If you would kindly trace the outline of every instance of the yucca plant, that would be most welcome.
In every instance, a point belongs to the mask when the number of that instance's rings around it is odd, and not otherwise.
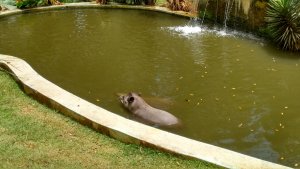
[[[300,50],[300,1],[298,0],[269,0],[269,5],[267,9],[266,21],[268,24],[268,29],[272,38],[273,38],[275,42],[285,50],[298,51]]]

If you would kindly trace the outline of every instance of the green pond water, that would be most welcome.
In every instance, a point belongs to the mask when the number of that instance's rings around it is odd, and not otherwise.
[[[160,13],[134,10],[82,9],[73,10],[52,11],[11,16],[0,19],[0,53],[16,56],[25,60],[41,75],[63,88],[93,103],[113,112],[129,118],[129,114],[119,103],[116,93],[125,93],[131,91],[139,92],[146,97],[151,97],[157,100],[164,100],[163,108],[178,117],[183,123],[182,128],[170,131],[184,136],[270,161],[294,167],[300,164],[300,59],[299,54],[285,53],[264,41],[236,32],[226,33],[196,26],[185,26],[192,23],[187,19]]]

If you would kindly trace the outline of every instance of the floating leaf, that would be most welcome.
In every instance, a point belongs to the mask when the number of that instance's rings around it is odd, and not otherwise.
[[[240,123],[238,126],[239,128],[243,126],[243,123]]]

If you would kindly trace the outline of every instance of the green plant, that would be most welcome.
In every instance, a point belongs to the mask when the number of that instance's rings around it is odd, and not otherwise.
[[[6,5],[10,5],[15,6],[16,5],[16,1],[14,0],[0,0],[0,4]]]
[[[36,6],[41,6],[45,5],[47,1],[45,0],[17,0],[16,2],[16,6],[21,9],[27,8],[38,7]]]
[[[156,1],[157,0],[114,0],[114,2],[127,4],[132,5],[144,5],[142,4],[147,5],[155,5]]]
[[[42,6],[51,5],[57,5],[61,3],[57,0],[16,0],[16,6],[21,9],[26,8],[30,8]]]
[[[269,5],[267,9],[266,22],[268,23],[268,27],[270,34],[270,35],[274,40],[280,46],[285,50],[298,51],[300,50],[300,1],[298,0],[270,0]]]

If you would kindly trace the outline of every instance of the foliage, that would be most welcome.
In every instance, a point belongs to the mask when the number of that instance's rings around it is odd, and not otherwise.
[[[21,9],[26,8],[30,8],[42,6],[51,5],[57,5],[61,3],[57,0],[16,0],[16,6]]]
[[[96,0],[96,3],[103,4],[107,4],[107,0]]]
[[[132,5],[155,5],[156,1],[157,0],[114,0],[115,2],[120,3]]]
[[[273,38],[275,42],[285,50],[298,51],[300,50],[300,1],[298,0],[270,0],[269,3],[267,10],[266,22],[268,23],[268,28],[272,38]]]
[[[14,0],[0,0],[0,4],[8,5],[15,6],[16,5],[16,1]]]
[[[46,4],[45,1],[46,0],[17,0],[16,2],[16,6],[21,9],[26,8],[30,8],[40,6],[42,6]]]
[[[167,0],[167,7],[172,10],[175,11],[179,10],[188,12],[192,10],[192,3],[188,0]]]
[[[83,2],[82,0],[60,0],[60,2],[62,2],[62,3],[77,3],[77,2]],[[84,2],[86,2],[84,1]]]

